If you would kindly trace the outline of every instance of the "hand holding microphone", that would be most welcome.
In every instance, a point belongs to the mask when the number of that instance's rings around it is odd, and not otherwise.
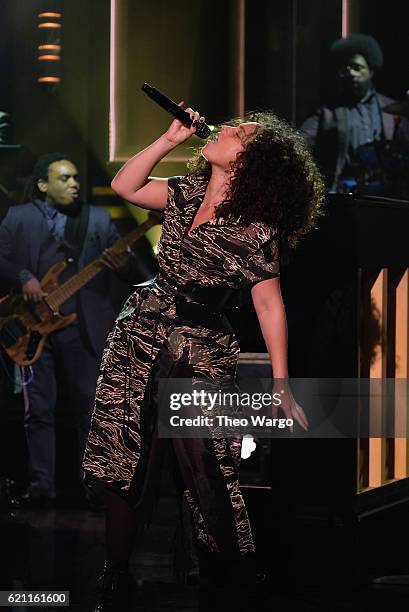
[[[166,138],[172,143],[176,145],[180,144],[196,133],[198,126],[204,122],[204,117],[201,117],[198,112],[193,111],[191,108],[187,108],[185,112],[192,121],[191,127],[188,127],[178,119],[174,120],[165,134]],[[184,102],[182,100],[178,106],[183,109]]]
[[[200,116],[198,112],[194,112],[191,108],[184,110],[183,107],[184,101],[177,104],[159,91],[145,82],[142,89],[149,97],[175,117],[175,121],[173,121],[169,129],[166,133],[168,139],[175,144],[179,144],[194,134],[204,139],[208,138],[211,132],[210,128],[206,124],[203,117]]]

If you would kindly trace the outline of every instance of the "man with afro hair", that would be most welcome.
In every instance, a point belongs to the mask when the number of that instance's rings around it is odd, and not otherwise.
[[[335,40],[330,49],[330,58],[331,74],[335,77],[329,101],[324,105],[318,108],[314,114],[305,120],[300,129],[304,134],[326,179],[329,193],[344,191],[345,187],[359,181],[363,167],[359,153],[363,152],[373,156],[370,161],[372,172],[381,171],[379,152],[385,151],[385,144],[393,140],[404,140],[407,132],[407,120],[396,123],[394,115],[381,111],[384,107],[394,101],[375,91],[373,80],[375,73],[383,67],[383,53],[377,41],[371,36],[359,33],[355,33],[343,38]],[[387,195],[386,190],[395,188],[379,185],[381,195]]]

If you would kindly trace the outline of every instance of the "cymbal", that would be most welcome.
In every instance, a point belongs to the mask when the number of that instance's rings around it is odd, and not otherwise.
[[[384,112],[391,114],[395,114],[404,116],[409,117],[409,100],[402,101],[398,101],[387,105],[381,109]]]

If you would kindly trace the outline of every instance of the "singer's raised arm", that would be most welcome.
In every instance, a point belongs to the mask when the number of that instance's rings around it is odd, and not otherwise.
[[[179,120],[175,119],[166,132],[150,145],[130,159],[119,171],[111,182],[112,189],[121,197],[134,204],[146,209],[157,210],[162,210],[167,206],[168,184],[167,179],[150,177],[152,170],[168,153],[195,133],[196,129],[196,123],[201,119],[200,114],[189,108],[185,109],[196,122],[189,128],[183,125]],[[183,106],[183,102],[178,105]]]

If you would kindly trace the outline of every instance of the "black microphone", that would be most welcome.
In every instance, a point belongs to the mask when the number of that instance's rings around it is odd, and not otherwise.
[[[144,82],[142,89],[150,98],[189,128],[192,125],[193,121],[188,113],[181,108],[177,104],[155,88]],[[196,135],[204,140],[209,137],[212,132],[207,124],[199,122],[196,127]]]

